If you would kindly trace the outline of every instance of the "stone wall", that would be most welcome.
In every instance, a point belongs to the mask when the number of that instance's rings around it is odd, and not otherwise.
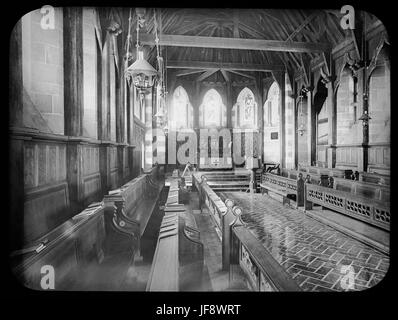
[[[97,52],[98,48],[95,30],[95,18],[94,9],[84,8],[83,11],[83,81],[84,85],[83,90],[84,98],[83,103],[84,107],[83,126],[83,135],[92,138],[97,139],[97,94]]]
[[[23,122],[25,126],[34,128],[44,132],[62,134],[64,133],[64,111],[63,88],[63,15],[62,8],[55,8],[54,25],[54,29],[43,29],[40,23],[43,16],[40,12],[40,9],[32,11],[22,17],[22,50],[23,82],[24,99]]]

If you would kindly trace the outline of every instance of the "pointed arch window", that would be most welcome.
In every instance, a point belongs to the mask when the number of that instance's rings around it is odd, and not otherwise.
[[[219,127],[226,126],[226,107],[223,103],[221,95],[214,89],[209,89],[211,90],[207,91],[203,99],[203,101],[200,107],[200,121],[199,125],[202,127]]]
[[[189,100],[189,97],[186,91],[182,86],[178,86],[174,91],[172,99],[172,104],[170,112],[170,120],[169,127],[175,129],[188,128],[192,128],[193,124],[193,108]]]
[[[234,127],[238,128],[242,128],[246,127],[251,128],[257,128],[257,102],[255,101],[255,97],[253,93],[249,88],[245,87],[239,94],[236,103],[233,108]]]

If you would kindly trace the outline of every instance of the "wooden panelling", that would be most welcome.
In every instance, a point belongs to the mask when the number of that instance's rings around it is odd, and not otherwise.
[[[82,195],[84,204],[87,205],[92,202],[99,200],[102,192],[101,187],[101,178],[99,166],[99,147],[90,145],[82,145],[82,163],[83,171],[81,179],[83,193]]]
[[[361,151],[362,153],[362,148],[355,146],[338,146],[336,150],[336,167],[358,167],[358,156]]]
[[[110,188],[112,189],[117,188],[118,184],[118,172],[117,153],[117,147],[110,147],[109,150],[109,156],[110,180]]]
[[[368,172],[378,173],[383,174],[389,174],[390,172],[390,145],[373,145],[369,147],[368,152]]]
[[[25,188],[39,187],[48,184],[67,180],[66,179],[66,144],[57,144],[49,142],[33,142],[25,142],[24,147],[24,172]]]
[[[68,219],[69,197],[68,186],[66,182],[64,182],[57,184],[33,189],[25,193],[24,216],[24,242],[29,242],[39,237],[61,223]]]

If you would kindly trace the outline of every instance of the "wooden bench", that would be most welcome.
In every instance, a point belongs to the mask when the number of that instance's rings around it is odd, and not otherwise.
[[[198,289],[201,285],[204,261],[204,250],[203,245],[200,240],[200,233],[196,225],[194,217],[188,213],[184,205],[174,201],[175,197],[176,187],[175,183],[171,182],[168,198],[164,210],[165,214],[160,228],[158,240],[146,291],[190,291]]]
[[[281,176],[277,175],[268,173],[262,173],[262,180],[260,186],[262,194],[265,192],[272,197],[273,197],[285,204],[285,203],[294,206],[292,207],[304,206],[304,181],[300,173],[297,174],[299,178],[295,179],[288,178]]]
[[[390,227],[390,209],[389,202],[374,199],[360,195],[351,192],[343,191],[317,185],[305,184],[305,210],[312,210],[312,204],[317,204],[351,217],[379,227],[389,231]]]
[[[388,186],[371,183],[367,182],[337,178],[333,178],[332,182],[333,186],[333,189],[340,190],[340,191],[349,192],[355,195],[389,203],[390,201],[390,187]]]
[[[359,175],[359,179],[360,181],[372,183],[382,185],[390,186],[390,176],[388,175],[384,175],[376,173],[360,172]]]
[[[105,209],[113,211],[116,207],[115,213],[112,218],[113,226],[117,229],[130,234],[133,236],[135,250],[142,253],[142,238],[153,211],[158,206],[159,196],[164,182],[157,180],[157,166],[151,172],[142,175],[125,184],[120,188],[109,192],[109,194],[104,196]]]
[[[14,273],[24,286],[36,290],[41,290],[41,280],[43,275],[41,271],[42,266],[48,265],[54,267],[54,290],[119,290],[125,276],[133,258],[132,235],[121,232],[117,234],[123,241],[114,242],[114,230],[107,225],[103,203],[98,203],[90,206],[79,214],[68,220],[33,243],[29,247],[12,253],[11,261]],[[118,246],[117,250],[112,250],[112,246]]]
[[[313,184],[317,184],[325,186],[328,186],[329,181],[327,180],[329,179],[328,175],[324,174],[320,174],[312,172],[310,173],[306,172],[306,171],[290,169],[283,168],[282,170],[281,168],[281,174],[282,176],[290,179],[297,180],[299,176],[300,172],[302,174],[302,178],[307,182],[309,182]]]
[[[299,171],[305,172],[305,173],[318,175],[322,176],[333,177],[350,179],[353,172],[351,169],[347,169],[329,168],[325,168],[313,166],[299,166]]]

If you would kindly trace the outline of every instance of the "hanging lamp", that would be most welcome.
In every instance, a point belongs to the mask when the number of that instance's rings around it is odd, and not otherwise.
[[[137,35],[137,41],[136,45],[137,51],[137,60],[131,65],[127,68],[125,72],[127,80],[135,86],[140,92],[144,92],[153,86],[157,73],[156,69],[153,68],[144,58],[144,52],[140,49],[139,38],[139,32],[140,26],[142,26],[144,22],[145,9],[138,8],[136,9],[137,19],[137,29],[136,27]]]

